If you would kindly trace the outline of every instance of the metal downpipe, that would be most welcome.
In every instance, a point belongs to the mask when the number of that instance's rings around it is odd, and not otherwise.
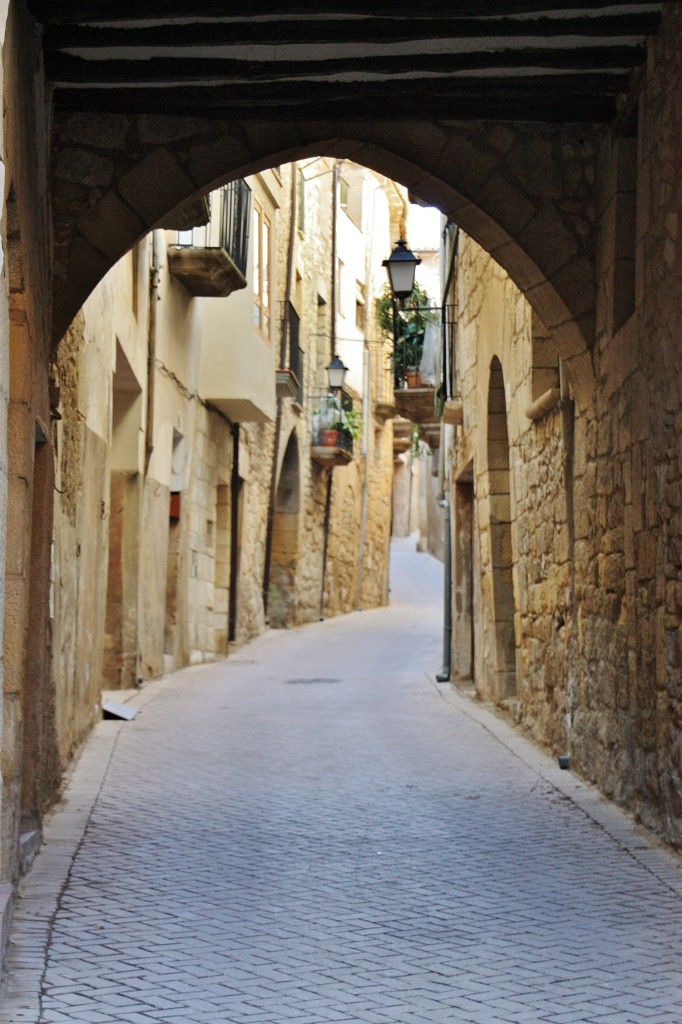
[[[453,629],[451,592],[452,578],[451,562],[452,556],[451,531],[451,520],[450,503],[444,496],[440,503],[444,511],[444,587],[443,666],[441,672],[436,675],[437,682],[448,682],[451,678],[451,650]]]

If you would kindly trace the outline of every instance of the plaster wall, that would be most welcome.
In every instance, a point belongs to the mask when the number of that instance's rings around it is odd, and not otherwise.
[[[240,422],[273,420],[275,416],[275,365],[278,355],[279,315],[276,297],[283,290],[279,275],[281,269],[275,253],[279,234],[279,209],[283,201],[282,176],[271,169],[250,178],[252,213],[256,203],[271,225],[270,245],[273,273],[270,283],[272,307],[270,336],[266,338],[254,325],[254,243],[255,224],[253,216],[249,227],[251,242],[249,246],[246,275],[247,287],[234,292],[227,303],[219,298],[199,299],[202,319],[201,340],[200,393],[230,419]]]

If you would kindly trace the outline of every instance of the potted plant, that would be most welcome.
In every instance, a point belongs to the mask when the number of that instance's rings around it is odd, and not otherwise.
[[[435,315],[426,308],[430,305],[429,295],[415,282],[411,297],[405,301],[403,308],[397,315],[397,339],[393,354],[394,382],[396,387],[414,387],[420,384],[419,370],[422,354],[425,328]],[[393,304],[390,288],[386,286],[379,297],[377,307],[377,320],[380,331],[386,339],[394,341]]]
[[[342,410],[340,400],[334,395],[329,394],[321,398],[319,407],[315,414],[317,422],[317,432],[320,445],[327,447],[333,447],[338,445],[339,433],[342,428]]]
[[[359,439],[361,433],[363,421],[360,412],[352,408],[342,411],[340,431],[352,441]]]

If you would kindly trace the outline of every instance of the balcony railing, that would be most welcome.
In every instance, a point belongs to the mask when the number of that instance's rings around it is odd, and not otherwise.
[[[339,397],[325,392],[318,393],[312,404],[313,413],[312,434],[312,458],[319,463],[329,465],[345,465],[353,459],[353,437],[342,425],[345,412],[353,411],[353,401],[351,396],[342,391]]]
[[[293,397],[299,404],[303,404],[304,388],[304,353],[300,346],[300,319],[292,303],[288,301],[282,302],[281,325],[280,365],[277,370],[278,396],[283,397]]]
[[[242,178],[214,191],[210,196],[211,216],[209,224],[178,232],[176,245],[169,247],[170,270],[194,296],[225,296],[236,290],[246,287],[246,280],[251,202],[251,189]]]
[[[240,272],[245,276],[247,267],[251,201],[251,189],[243,179],[238,179],[212,192],[208,198],[211,215],[209,223],[177,233],[177,245],[182,247],[203,248],[211,248],[218,247],[224,249]]]
[[[220,204],[219,224],[220,236],[219,245],[225,249],[242,274],[246,274],[248,254],[248,248],[251,202],[251,189],[242,178],[230,183],[219,190]]]

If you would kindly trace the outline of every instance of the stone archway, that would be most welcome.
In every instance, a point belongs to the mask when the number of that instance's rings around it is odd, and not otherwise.
[[[510,274],[556,339],[563,359],[580,361],[593,338],[595,303],[595,225],[588,212],[595,207],[594,191],[597,133],[591,126],[468,122],[258,122],[240,123],[180,116],[56,113],[53,134],[53,174],[55,254],[54,338],[57,342],[86,297],[110,266],[150,229],[191,199],[226,181],[271,166],[319,154],[350,159],[405,184],[415,196],[439,208],[487,250]],[[589,377],[589,360],[583,360]]]
[[[490,570],[492,578],[493,674],[494,698],[500,701],[516,695],[515,639],[515,606],[513,582],[511,483],[507,418],[503,373],[499,359],[495,356],[491,362],[488,395],[487,439],[489,501],[489,524]]]
[[[270,626],[283,629],[296,623],[295,589],[295,577],[298,561],[301,496],[300,465],[299,447],[296,433],[292,431],[286,448],[280,473],[274,507],[269,579],[268,605]]]

